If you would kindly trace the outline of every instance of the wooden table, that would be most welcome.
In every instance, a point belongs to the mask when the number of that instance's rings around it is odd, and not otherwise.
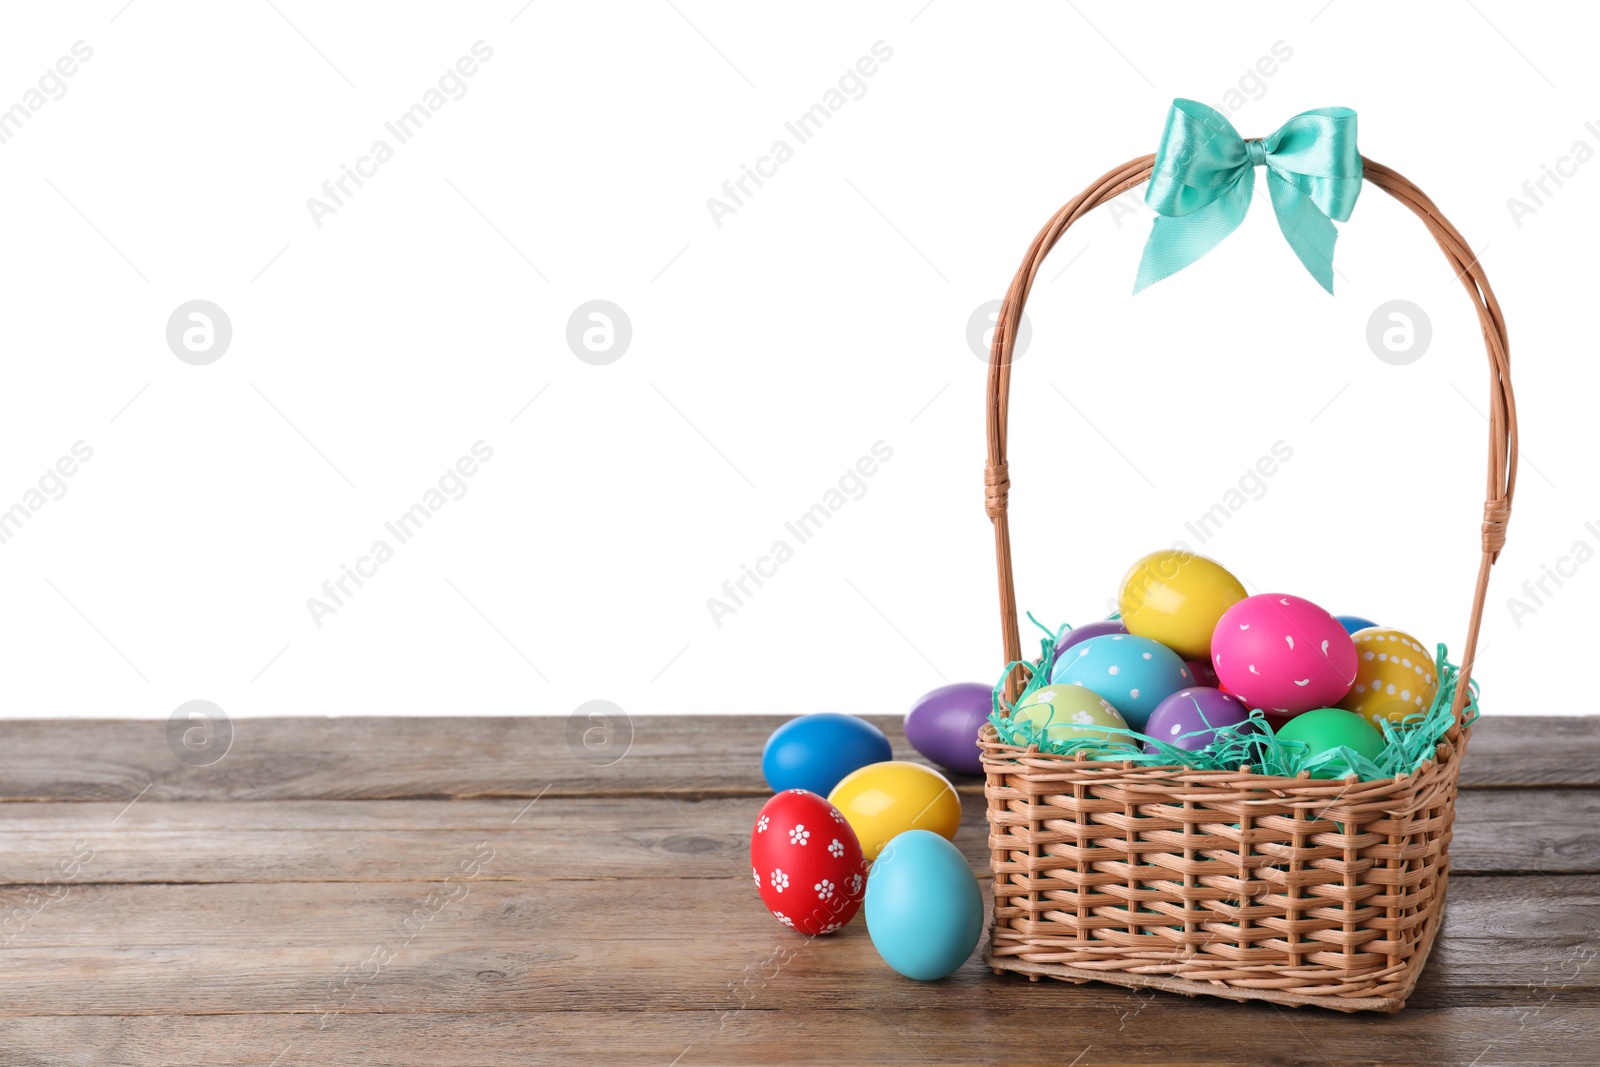
[[[1271,1064],[1586,1064],[1600,1063],[1600,718],[1499,718],[1481,723],[1467,755],[1445,926],[1411,1006],[1395,1016],[1360,1016],[996,976],[975,956],[950,980],[924,985],[901,978],[879,960],[859,918],[839,935],[809,941],[777,925],[760,905],[748,878],[747,833],[765,796],[758,756],[774,718],[656,717],[618,724],[602,752],[583,747],[584,722],[555,718],[243,720],[224,759],[193,767],[174,756],[163,723],[37,721],[0,726],[0,1064],[368,1065],[892,1063]],[[962,780],[967,816],[958,841],[977,871],[988,873],[980,782]],[[880,720],[901,754],[910,757],[896,720]]]

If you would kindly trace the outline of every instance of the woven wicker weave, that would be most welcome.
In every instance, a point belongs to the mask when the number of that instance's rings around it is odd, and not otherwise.
[[[1461,725],[1491,567],[1503,545],[1515,483],[1517,434],[1504,322],[1484,272],[1464,239],[1410,181],[1364,158],[1364,179],[1397,198],[1419,216],[1441,247],[1477,309],[1490,362],[1490,440],[1482,551],[1454,705],[1457,718],[1432,759],[1412,775],[1367,782],[1271,777],[1240,771],[1197,771],[1045,754],[1002,743],[990,725],[981,732],[994,882],[994,920],[987,960],[994,969],[1076,981],[1098,980],[1131,986],[1346,1010],[1399,1010],[1415,986],[1442,918],[1459,766],[1471,731]],[[1035,239],[1005,298],[994,335],[989,376],[986,504],[995,528],[1005,658],[1022,660],[1007,520],[1006,434],[1012,342],[1025,300],[1044,258],[1073,221],[1149,178],[1153,155],[1111,170],[1061,209]],[[1007,697],[1014,700],[1027,675],[1021,667],[1007,680]]]

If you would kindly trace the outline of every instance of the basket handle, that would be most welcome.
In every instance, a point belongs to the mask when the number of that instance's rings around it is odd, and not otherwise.
[[[1391,169],[1363,157],[1363,178],[1399,200],[1422,220],[1444,253],[1476,308],[1490,365],[1490,424],[1487,486],[1481,531],[1482,551],[1453,709],[1457,721],[1450,734],[1458,732],[1467,697],[1490,571],[1503,546],[1515,488],[1517,461],[1517,419],[1509,368],[1507,331],[1502,314],[1484,270],[1464,238],[1412,182]],[[1042,262],[1067,228],[1090,211],[1149,179],[1155,157],[1146,154],[1108,172],[1063,206],[1035,237],[1006,294],[996,322],[991,348],[987,398],[988,457],[985,472],[986,510],[994,527],[1005,662],[1022,661],[1007,511],[1009,480],[1006,453],[1011,354],[1022,310]],[[1024,679],[1015,670],[1006,678],[1006,700],[1015,701]]]

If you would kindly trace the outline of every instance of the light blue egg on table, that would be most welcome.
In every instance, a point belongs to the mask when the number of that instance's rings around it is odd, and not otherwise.
[[[1351,615],[1338,615],[1333,616],[1351,636],[1359,630],[1376,627],[1378,624],[1362,617]]]
[[[863,908],[871,941],[886,963],[901,974],[920,981],[938,980],[955,972],[969,958],[982,934],[984,916],[982,897],[975,875],[960,851],[950,841],[928,830],[912,829],[893,837],[873,864],[869,874]]]
[[[1142,731],[1152,714],[1164,699],[1181,689],[1196,684],[1193,674],[1176,652],[1151,639],[1134,635],[1112,634],[1090,638],[1071,649],[1054,666],[1050,680],[1052,684],[1074,684],[1089,689],[1111,703],[1122,715],[1132,729]]]

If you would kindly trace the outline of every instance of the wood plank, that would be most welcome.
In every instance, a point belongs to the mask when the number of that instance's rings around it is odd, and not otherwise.
[[[128,801],[150,786],[154,798],[178,800],[461,798],[603,795],[663,792],[674,795],[759,795],[759,755],[767,737],[781,719],[757,716],[638,716],[631,717],[632,743],[618,761],[602,768],[585,761],[582,744],[568,741],[586,726],[563,717],[452,717],[268,718],[235,720],[233,745],[222,761],[204,768],[181,763],[167,746],[165,721],[21,720],[6,723],[7,747],[0,769],[0,800]],[[1462,778],[1469,787],[1600,786],[1600,717],[1490,717],[1476,726]],[[889,733],[898,758],[918,758],[905,744],[897,716],[869,716]],[[978,778],[957,783],[965,791],[981,790]]]
[[[92,848],[83,878],[97,882],[369,881],[422,880],[438,877],[425,863],[431,857],[468,852],[477,841],[491,840],[502,858],[487,877],[498,879],[590,878],[602,872],[629,879],[716,878],[744,870],[751,824],[763,800],[759,797],[693,799],[645,795],[604,799],[545,797],[530,806],[527,800],[396,801],[160,802],[145,798],[135,805],[92,803],[0,804],[0,884],[25,885],[61,877],[61,864]],[[1482,790],[1462,794],[1451,851],[1457,877],[1488,873],[1600,873],[1600,790]],[[986,874],[989,858],[982,797],[966,794],[960,845],[975,869]]]
[[[1486,872],[1505,873],[1522,872],[1552,874],[1593,872],[1600,863],[1600,789],[1463,789],[1458,796],[1450,855],[1453,875]]]
[[[879,1063],[988,1063],[1088,1067],[1138,1064],[1162,1067],[1291,1067],[1390,1063],[1434,1067],[1593,1067],[1593,1010],[1553,1002],[1534,1012],[1512,1007],[1407,1010],[1396,1015],[1351,1017],[1307,1009],[1292,1013],[1269,1005],[1191,1001],[1165,996],[1101,1001],[1079,989],[1069,1010],[1049,1011],[1060,990],[1023,982],[1007,1007],[846,1008],[792,1013],[753,1007],[737,1013],[710,1011],[599,1014],[589,1011],[341,1016],[319,1030],[319,1016],[247,1014],[162,1017],[30,1017],[5,1020],[5,1063],[47,1067],[112,1062],[129,1067],[324,1067],[428,1064],[432,1067],[502,1067],[581,1063],[691,1067],[713,1065]]]
[[[1007,1008],[1026,1003],[1058,1007],[1128,1003],[1127,989],[1048,982],[1034,986],[1017,976],[995,977],[977,954],[947,981],[922,985],[900,979],[878,959],[860,917],[838,935],[809,940],[781,927],[762,909],[746,876],[658,883],[613,880],[506,883],[465,878],[451,883],[311,883],[71,886],[24,921],[13,920],[0,955],[0,1015],[428,1012],[491,1011],[694,1011],[738,1008],[751,975],[782,973],[774,994],[786,1008]],[[1530,1006],[1557,992],[1561,1003],[1600,1005],[1595,916],[1600,900],[1600,876],[1474,879],[1453,883],[1443,931],[1413,1002],[1417,1007]],[[442,878],[463,858],[447,852],[436,860]]]

